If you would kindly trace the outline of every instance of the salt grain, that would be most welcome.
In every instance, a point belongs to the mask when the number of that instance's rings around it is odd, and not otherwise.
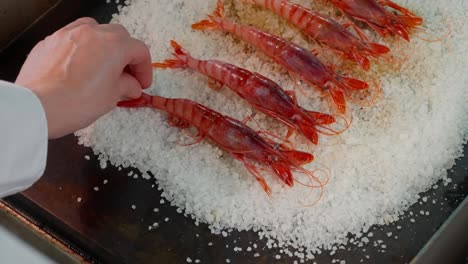
[[[77,201],[79,204],[82,200],[82,198],[80,197],[79,198],[78,196]]]

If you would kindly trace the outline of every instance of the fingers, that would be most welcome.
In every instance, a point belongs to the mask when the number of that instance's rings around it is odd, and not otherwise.
[[[121,94],[122,95],[120,99],[134,99],[140,97],[142,92],[141,87],[141,85],[137,79],[133,76],[129,74],[124,72],[121,76],[119,82],[119,87],[118,87]]]
[[[72,22],[59,30],[56,32],[61,32],[70,30],[78,27],[85,24],[92,25],[98,25],[98,23],[95,19],[88,17],[84,17],[78,19],[73,22]]]
[[[151,57],[149,49],[142,41],[132,38],[130,38],[128,42],[128,46],[126,50],[126,58],[125,62],[128,66],[128,73],[134,76],[138,81],[143,89],[147,88],[151,85],[153,77],[153,72],[151,62]]]

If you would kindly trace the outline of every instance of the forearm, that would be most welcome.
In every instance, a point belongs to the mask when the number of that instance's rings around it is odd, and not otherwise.
[[[45,168],[47,149],[47,140],[48,136],[46,115],[40,101],[34,93],[27,89],[10,83],[0,81],[0,147],[0,197],[2,197],[19,192],[29,187],[42,175]]]

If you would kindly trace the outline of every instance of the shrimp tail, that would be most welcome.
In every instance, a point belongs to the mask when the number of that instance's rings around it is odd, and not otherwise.
[[[374,43],[368,43],[366,47],[366,50],[360,50],[356,49],[351,52],[351,57],[366,71],[370,69],[370,62],[368,58],[365,56],[370,56],[374,57],[377,55],[382,55],[387,53],[391,50],[386,46],[380,44]]]
[[[291,166],[295,167],[299,167],[303,165],[307,164],[313,161],[314,157],[312,154],[305,152],[294,150],[280,150],[281,154],[285,157],[285,161],[281,162],[277,162],[272,164],[272,168],[276,175],[279,176],[282,181],[289,186],[293,187],[294,183],[293,176],[291,170]]]
[[[314,121],[315,124],[320,125],[328,125],[332,124],[337,120],[331,115],[313,111],[305,111],[309,117],[311,117]]]
[[[168,59],[162,62],[156,62],[152,64],[153,67],[158,68],[166,69],[167,68],[185,68],[189,65],[187,65],[188,59],[191,56],[186,52],[184,51],[180,45],[176,41],[172,40],[171,41],[171,46],[173,47],[174,51],[173,55],[177,58],[175,59]]]
[[[219,25],[219,21],[224,18],[225,14],[224,6],[221,0],[217,0],[217,5],[216,9],[212,15],[208,15],[208,19],[202,20],[196,23],[192,24],[192,28],[196,30],[205,30],[216,29]]]
[[[398,15],[399,18],[405,26],[410,27],[414,27],[412,28],[419,26],[423,23],[423,19],[421,17],[405,15]]]
[[[142,94],[139,98],[135,99],[127,100],[118,102],[117,106],[119,107],[128,108],[135,108],[146,107],[151,106],[152,97],[149,95],[145,93],[142,93]]]
[[[294,185],[294,181],[292,173],[289,164],[288,164],[280,162],[272,164],[272,168],[276,175],[286,184],[291,187]]]
[[[312,154],[305,152],[293,150],[281,150],[281,154],[285,156],[288,161],[289,161],[296,166],[301,166],[309,163],[313,161],[314,160],[314,156]]]
[[[370,43],[369,45],[372,52],[373,53],[379,55],[386,54],[391,51],[390,50],[387,46],[376,43]]]
[[[369,59],[362,55],[361,53],[357,52],[353,52],[353,56],[355,60],[363,70],[368,71],[370,68],[370,63]]]
[[[406,26],[413,27],[415,27],[423,24],[423,18],[419,17],[414,13],[403,7],[389,0],[381,0],[381,4],[388,6],[402,13],[402,15],[398,15],[398,16]]]
[[[299,131],[309,140],[316,145],[318,144],[319,133],[316,126],[320,126],[329,125],[336,121],[334,117],[330,115],[317,112],[304,110],[303,114],[307,116],[302,116],[302,119],[296,122]]]
[[[345,114],[346,112],[346,101],[343,92],[335,89],[329,89],[330,96],[332,100],[334,105],[336,106],[338,111],[342,114]]]
[[[304,136],[315,145],[317,145],[318,144],[319,138],[318,132],[314,125],[307,122],[301,122],[297,124],[299,129]]]
[[[368,88],[369,86],[366,82],[356,79],[348,77],[341,77],[340,82],[347,88],[352,91],[359,90],[363,90]]]

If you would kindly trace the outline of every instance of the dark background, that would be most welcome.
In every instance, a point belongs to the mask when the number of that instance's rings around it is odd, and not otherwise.
[[[62,139],[50,141],[47,168],[43,177],[30,189],[20,194],[6,198],[5,201],[44,230],[61,240],[91,262],[130,263],[186,263],[186,258],[198,259],[205,263],[224,263],[228,257],[232,263],[290,263],[294,260],[283,256],[279,261],[273,257],[280,251],[263,249],[265,241],[260,241],[254,232],[235,232],[228,238],[211,234],[206,225],[195,226],[193,221],[179,213],[167,203],[160,204],[160,194],[153,180],[134,179],[126,175],[131,169],[119,171],[111,166],[102,171],[91,150],[77,145],[77,140],[73,135]],[[439,182],[439,188],[431,190],[422,196],[429,196],[429,203],[413,205],[410,209],[415,214],[389,226],[371,228],[374,235],[369,244],[363,247],[347,246],[331,257],[328,252],[315,257],[318,263],[330,263],[334,259],[344,259],[348,263],[359,263],[362,258],[365,263],[408,263],[418,252],[468,194],[468,157],[464,157],[449,173],[454,182],[445,187]],[[44,1],[50,5],[59,2],[56,7],[17,38],[7,47],[8,40],[14,39],[11,35],[0,42],[4,49],[0,54],[0,79],[13,81],[29,51],[37,42],[64,25],[81,16],[92,16],[102,23],[108,22],[116,9],[116,4],[106,4],[105,0],[95,1]],[[448,254],[447,263],[464,263],[464,256]],[[0,5],[0,22],[5,22],[11,8]],[[374,247],[372,241],[382,239],[388,248]],[[16,1],[16,7],[35,8],[24,1]],[[246,248],[255,242],[260,248],[247,253]],[[20,27],[14,25],[16,35],[24,30],[24,20]],[[150,231],[147,228],[155,222],[159,222],[159,227]],[[419,210],[430,211],[430,216],[420,216]],[[242,252],[234,253],[233,248],[237,246],[243,248]],[[262,256],[256,258],[252,257],[256,251]],[[156,207],[161,210],[158,214],[152,210]],[[414,218],[417,223],[410,223],[409,218]],[[392,238],[387,237],[387,232],[392,232]],[[435,205],[431,204],[432,199],[438,200]],[[82,198],[81,204],[76,201],[78,197]],[[88,154],[92,160],[83,159]],[[396,229],[397,225],[403,226],[402,230]],[[110,181],[104,186],[103,179]],[[100,191],[92,190],[97,185]],[[136,205],[136,210],[131,209],[131,205]],[[169,216],[169,223],[163,220]],[[13,19],[6,23],[15,23]],[[210,241],[214,246],[207,246]],[[465,154],[468,149],[465,144]]]

